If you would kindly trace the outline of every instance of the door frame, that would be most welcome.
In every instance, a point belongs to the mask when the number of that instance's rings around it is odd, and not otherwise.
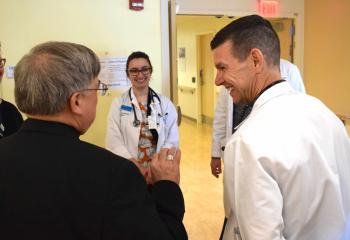
[[[203,88],[201,76],[202,62],[202,57],[203,47],[201,42],[201,38],[207,35],[211,35],[214,36],[215,32],[201,32],[196,35],[196,42],[197,50],[196,48],[197,54],[197,77],[198,75],[197,88],[198,93],[197,96],[197,104],[198,102],[197,113],[198,123],[210,123],[214,120],[209,116],[208,115],[209,119],[204,119],[203,108],[202,110],[203,104],[202,99],[203,97],[202,86]],[[213,112],[215,112],[215,98],[216,100],[215,93],[215,87],[213,84],[212,92],[213,90],[212,94]],[[213,82],[215,78],[215,71],[213,71]],[[214,63],[213,63],[212,66],[214,70]]]
[[[175,0],[161,0],[161,26],[162,30],[161,32],[162,64],[162,93],[167,96],[177,105],[178,101],[178,88],[177,65],[177,58],[176,27],[176,15],[228,15],[227,9],[217,10],[214,11],[207,8],[203,5],[205,1],[200,5],[201,9],[185,9],[178,5]],[[295,12],[295,9],[291,10],[285,9],[286,11],[280,13],[276,18],[290,18],[294,19],[293,23],[294,27],[297,26],[298,28],[293,37],[293,43],[294,51],[292,60],[298,67],[303,76],[304,62],[304,14],[303,9],[299,12]],[[242,12],[230,11],[230,16],[240,16],[252,14],[256,14],[256,9],[249,10],[251,11]],[[296,40],[297,44],[294,44]],[[202,119],[197,119],[198,121]]]

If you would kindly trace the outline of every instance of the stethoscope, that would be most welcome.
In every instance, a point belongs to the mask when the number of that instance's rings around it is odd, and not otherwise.
[[[147,116],[150,116],[151,114],[151,110],[150,105],[152,101],[154,104],[154,98],[155,96],[158,100],[160,104],[161,102],[161,101],[158,95],[154,90],[149,87],[147,103]],[[134,104],[133,105],[131,94],[131,87],[129,90],[129,98],[133,109],[134,117],[133,125],[134,127],[138,127],[140,126],[141,122],[137,117]]]

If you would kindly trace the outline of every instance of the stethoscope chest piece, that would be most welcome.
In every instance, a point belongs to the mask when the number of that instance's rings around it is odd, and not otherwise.
[[[136,127],[140,126],[140,121],[137,119],[133,121],[133,126]]]

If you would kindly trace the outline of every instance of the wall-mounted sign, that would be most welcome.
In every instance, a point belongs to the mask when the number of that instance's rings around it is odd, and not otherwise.
[[[14,77],[14,72],[15,66],[7,66],[6,69],[6,77],[9,79],[13,79]]]
[[[270,17],[277,16],[278,12],[278,6],[279,8],[278,1],[270,0],[259,0],[258,7],[258,11],[260,15],[266,17]]]
[[[99,79],[103,82],[108,85],[110,89],[124,88],[130,86],[130,82],[127,77],[125,69],[126,69],[126,65],[127,57],[100,57],[101,70],[99,75]]]

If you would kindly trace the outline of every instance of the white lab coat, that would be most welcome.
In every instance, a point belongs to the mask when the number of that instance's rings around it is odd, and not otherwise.
[[[228,199],[229,216],[224,235],[225,240],[241,239],[234,233],[239,229],[242,239],[247,240],[278,240],[282,239],[295,240],[324,240],[337,239],[344,230],[345,222],[350,212],[350,142],[345,128],[340,120],[324,105],[317,99],[307,95],[295,92],[286,81],[276,85],[265,91],[256,101],[251,113],[239,126],[226,145],[224,155],[224,190]]]
[[[292,87],[292,88],[298,92],[304,93],[306,92],[305,89],[302,77],[298,68],[296,65],[286,60],[282,59],[280,59],[280,68],[281,78],[287,80]]]
[[[233,102],[231,97],[225,87],[221,87],[216,106],[215,111],[213,123],[212,140],[212,145],[211,147],[212,151],[211,156],[218,158],[223,158],[223,153],[222,149],[232,134],[233,114]],[[299,70],[297,66],[290,62],[284,59],[280,59],[280,70],[282,79],[286,79],[293,89],[301,93],[305,93],[305,89],[301,75]],[[225,216],[228,216],[229,211],[226,207],[227,203],[226,194],[224,191],[224,202]]]
[[[221,87],[217,100],[214,117],[213,121],[212,144],[212,152],[211,157],[222,158],[223,150],[222,152],[222,147],[226,145],[227,140],[229,139],[232,134],[233,114],[233,104],[232,99],[225,87]]]
[[[138,147],[140,132],[140,126],[133,127],[134,115],[129,95],[129,90],[117,98],[112,102],[108,117],[106,144],[107,149],[118,155],[128,159],[133,158],[137,159]],[[172,102],[166,96],[159,95],[161,102],[155,97],[153,97],[154,103],[151,101],[151,107],[158,119],[159,125],[157,128],[158,135],[157,152],[162,148],[178,147],[179,143],[179,138],[177,122],[177,112]],[[142,121],[142,114],[133,91],[131,91],[131,96],[135,109],[138,120]],[[125,110],[121,110],[122,106],[127,106],[125,107],[131,111]]]

